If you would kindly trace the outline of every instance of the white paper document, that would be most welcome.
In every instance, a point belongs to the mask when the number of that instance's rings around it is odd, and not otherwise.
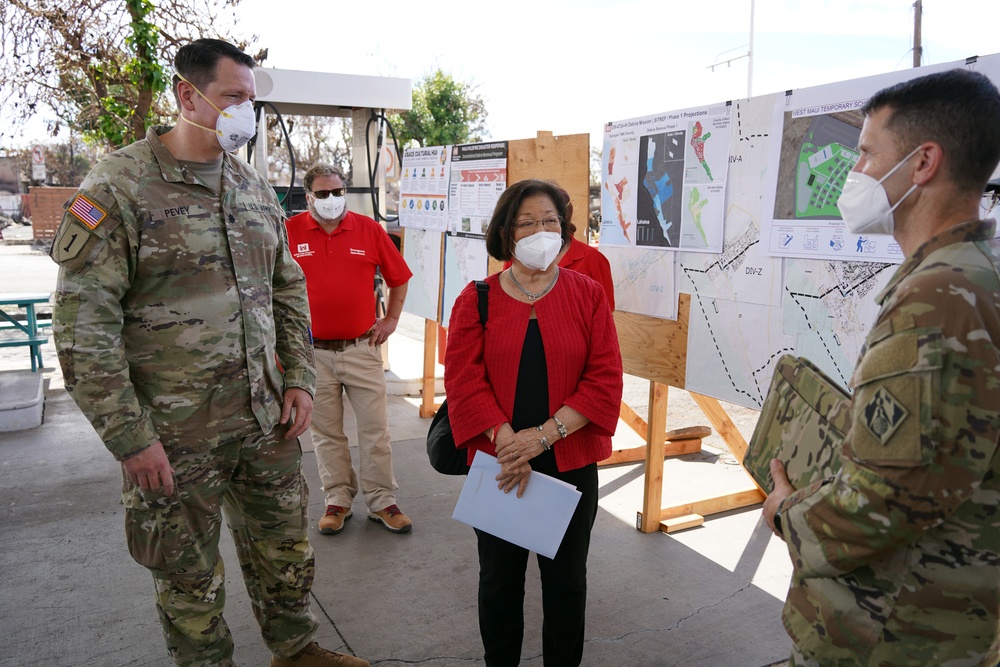
[[[496,458],[478,450],[461,492],[452,518],[519,546],[549,558],[554,558],[582,494],[572,485],[538,472],[531,472],[524,496],[517,498],[515,489],[506,494],[498,488],[497,476],[501,468]]]

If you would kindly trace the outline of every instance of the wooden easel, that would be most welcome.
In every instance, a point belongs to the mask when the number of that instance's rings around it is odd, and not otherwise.
[[[685,384],[687,339],[691,296],[682,293],[679,297],[677,321],[671,321],[616,311],[615,316],[625,373],[650,380],[648,419],[646,427],[644,498],[642,508],[637,514],[636,529],[646,533],[662,531],[667,533],[703,524],[704,516],[764,502],[766,494],[747,474],[751,487],[732,493],[705,497],[667,508],[662,508],[663,461],[665,456],[673,454],[665,443],[668,390],[670,386],[684,389]],[[748,445],[717,399],[691,392],[692,397],[738,461],[742,462]]]
[[[437,335],[438,323],[433,320],[425,319],[424,328],[423,374],[421,381],[421,402],[419,408],[419,417],[424,418],[432,418],[441,404],[435,402],[435,393],[436,375],[435,371],[437,351]]]

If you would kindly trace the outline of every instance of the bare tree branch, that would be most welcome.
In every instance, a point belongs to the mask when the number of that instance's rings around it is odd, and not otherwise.
[[[136,63],[155,62],[170,72],[173,56],[181,45],[199,37],[223,38],[243,48],[256,39],[235,37],[237,0],[150,0],[148,14],[140,16],[123,0],[3,0],[0,4],[0,114],[18,130],[30,117],[43,116],[53,137],[67,127],[93,139],[102,136],[102,125],[110,114],[120,116],[129,136],[142,136],[145,126],[172,116],[173,96],[157,91],[135,71]],[[150,53],[137,38],[134,23],[138,17],[154,25],[157,38],[156,53]],[[130,48],[130,36],[136,48]]]

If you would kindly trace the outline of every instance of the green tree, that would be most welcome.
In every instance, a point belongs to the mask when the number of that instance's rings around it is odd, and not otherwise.
[[[198,37],[219,37],[246,49],[246,42],[225,34],[235,23],[235,15],[225,21],[219,12],[236,8],[240,0],[31,0],[1,0],[0,5],[0,113],[16,128],[29,118],[51,111],[55,118],[46,121],[50,135],[57,136],[64,127],[80,133],[86,140],[116,148],[143,137],[147,127],[170,116],[173,102],[166,73],[178,47]]]
[[[486,127],[487,112],[482,98],[477,94],[474,86],[457,80],[439,68],[415,84],[412,96],[413,103],[412,110],[392,117],[391,121],[400,145],[404,147],[415,141],[421,146],[436,146],[477,142],[489,136]]]

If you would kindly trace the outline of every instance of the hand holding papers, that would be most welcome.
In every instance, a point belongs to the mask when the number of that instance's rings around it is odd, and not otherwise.
[[[460,495],[452,518],[478,529],[549,558],[554,558],[582,494],[574,486],[538,472],[532,472],[525,493],[518,499],[515,492],[505,493],[497,488],[496,478],[500,471],[500,465],[494,457],[479,451],[476,455]]]

